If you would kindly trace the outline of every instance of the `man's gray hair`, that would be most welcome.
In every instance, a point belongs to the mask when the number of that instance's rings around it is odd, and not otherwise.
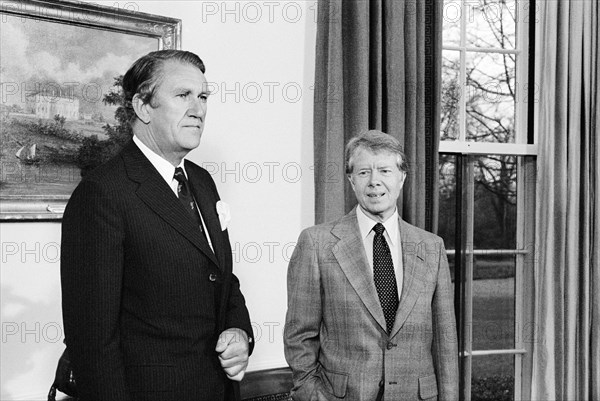
[[[346,146],[345,151],[346,174],[351,174],[353,169],[353,159],[358,150],[368,150],[373,153],[388,152],[397,155],[397,160],[396,164],[400,171],[407,172],[408,170],[408,166],[406,162],[406,157],[399,141],[394,137],[388,134],[378,130],[370,130],[361,133],[350,140]]]

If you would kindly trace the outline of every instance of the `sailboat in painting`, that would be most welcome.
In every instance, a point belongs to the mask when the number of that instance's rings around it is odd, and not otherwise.
[[[36,159],[36,144],[32,144],[31,146],[26,146],[28,145],[23,146],[16,152],[15,156],[19,159],[23,161],[32,161]]]

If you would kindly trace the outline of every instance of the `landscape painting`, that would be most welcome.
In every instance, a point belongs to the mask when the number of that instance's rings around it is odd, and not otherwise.
[[[139,35],[99,27],[74,24],[72,18],[65,21],[47,20],[20,15],[0,14],[2,33],[0,41],[0,80],[1,84],[0,121],[0,184],[1,218],[27,218],[27,211],[40,218],[59,217],[71,193],[85,174],[118,151],[119,147],[131,137],[123,101],[121,85],[122,76],[134,60],[144,54],[164,47],[163,33]],[[47,202],[48,210],[29,211],[30,206],[37,202],[43,208]],[[56,216],[44,215],[57,211]],[[148,26],[143,27],[139,30],[148,30]]]

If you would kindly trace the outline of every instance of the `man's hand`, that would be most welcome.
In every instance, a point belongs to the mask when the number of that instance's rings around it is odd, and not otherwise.
[[[219,355],[219,360],[222,367],[230,380],[239,381],[243,379],[248,362],[249,346],[248,336],[245,331],[238,328],[231,328],[222,332],[219,337],[215,350]]]

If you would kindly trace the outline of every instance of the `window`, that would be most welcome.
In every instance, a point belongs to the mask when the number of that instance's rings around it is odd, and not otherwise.
[[[530,90],[528,82],[529,3],[515,0],[444,0],[444,9],[441,114],[441,151],[454,152],[488,153],[491,143],[502,144],[493,148],[499,153],[512,154],[535,154],[535,139],[528,135],[527,122],[528,108],[535,91]]]
[[[535,338],[531,324],[532,293],[528,289],[533,279],[533,264],[535,260],[533,226],[535,190],[535,157],[529,156],[486,155],[456,153],[452,154],[442,153],[440,157],[440,207],[439,234],[443,237],[448,248],[449,260],[455,286],[455,302],[460,343],[462,400],[518,400],[526,382],[522,373],[528,371],[531,341]]]
[[[534,218],[536,141],[529,128],[528,116],[535,93],[528,88],[529,66],[529,2],[512,0],[444,0],[444,12],[441,109],[439,233],[446,241],[455,288],[455,303],[458,326],[461,374],[461,400],[519,400],[528,383],[526,377],[530,369],[530,346],[534,336],[531,316],[532,294],[528,289],[533,279],[534,247]]]

